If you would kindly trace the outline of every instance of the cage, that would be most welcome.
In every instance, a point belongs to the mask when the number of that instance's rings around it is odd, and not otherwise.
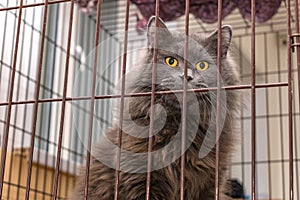
[[[299,109],[300,62],[299,31],[299,7],[298,0],[279,1],[281,6],[267,19],[259,19],[264,11],[263,1],[239,1],[248,4],[248,15],[242,12],[240,7],[236,7],[222,17],[226,11],[216,5],[222,5],[222,0],[213,1],[215,14],[212,21],[199,17],[194,13],[184,14],[198,3],[180,1],[181,11],[171,9],[176,5],[176,1],[129,1],[105,0],[101,1],[57,0],[22,0],[18,1],[0,0],[0,83],[1,185],[1,199],[65,199],[74,187],[81,166],[89,166],[91,145],[98,139],[100,133],[110,127],[113,120],[113,101],[119,101],[125,96],[114,91],[115,85],[134,64],[141,55],[135,50],[145,48],[146,42],[145,31],[147,14],[143,8],[150,5],[152,15],[164,14],[170,30],[190,33],[195,32],[209,33],[224,24],[231,25],[233,30],[232,52],[239,68],[241,84],[233,89],[241,92],[241,106],[239,119],[240,133],[228,172],[230,179],[239,181],[244,189],[244,199],[268,199],[273,200],[300,199],[299,166]],[[178,181],[178,185],[182,185],[185,181]],[[263,9],[252,14],[255,9]],[[204,5],[208,1],[199,2]]]

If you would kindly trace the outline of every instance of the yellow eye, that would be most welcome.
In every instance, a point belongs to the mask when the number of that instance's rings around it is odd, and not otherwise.
[[[205,61],[201,61],[197,63],[196,66],[197,70],[202,71],[207,70],[209,66],[208,62]]]
[[[165,58],[165,62],[168,66],[172,67],[176,67],[178,64],[178,60],[175,58],[169,56]]]

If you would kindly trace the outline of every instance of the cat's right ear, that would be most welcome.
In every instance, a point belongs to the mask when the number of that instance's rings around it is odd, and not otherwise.
[[[155,33],[157,33],[157,46],[161,46],[159,44],[164,41],[169,40],[171,37],[172,39],[172,35],[169,31],[167,27],[161,18],[158,17],[157,22],[157,27],[156,24],[156,18],[157,17],[153,16],[148,20],[147,32],[148,48],[154,48],[155,44]]]
[[[228,49],[231,43],[232,37],[232,30],[231,26],[227,25],[223,25],[221,29],[221,42],[222,40],[221,49],[221,54],[222,58],[225,58],[227,54]],[[213,50],[213,52],[217,52],[218,46],[218,30],[216,30],[210,34],[206,40],[206,45],[207,45],[209,49]]]

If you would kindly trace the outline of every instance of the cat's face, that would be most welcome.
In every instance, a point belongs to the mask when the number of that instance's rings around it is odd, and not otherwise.
[[[154,17],[149,20],[147,35],[148,41],[147,61],[142,70],[142,77],[139,78],[143,84],[149,83],[151,86],[152,78],[152,72],[154,47],[156,47],[157,57],[156,72],[156,84],[160,90],[170,89],[175,90],[183,88],[184,70],[184,53],[186,36],[183,34],[169,31],[161,19],[158,20],[157,37],[157,42],[155,45],[155,19]],[[217,68],[217,31],[216,31],[206,38],[199,34],[193,34],[188,37],[187,77],[188,84],[188,88],[192,89],[201,88],[215,87],[217,82],[218,69]],[[222,29],[222,60],[226,59],[227,50],[231,39],[231,28],[225,25]]]

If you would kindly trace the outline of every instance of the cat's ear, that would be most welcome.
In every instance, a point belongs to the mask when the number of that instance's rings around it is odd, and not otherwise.
[[[165,24],[162,19],[158,17],[158,21],[157,28],[155,22],[156,18],[157,17],[153,16],[149,19],[147,30],[148,47],[153,48],[155,43],[155,32],[157,32],[157,42],[158,44],[171,38],[172,38],[172,35]]]
[[[221,55],[223,58],[226,57],[228,49],[231,43],[232,35],[232,30],[231,26],[227,25],[223,25],[225,26],[222,26],[221,31],[222,31],[221,35],[222,39],[221,37],[222,42],[221,46]],[[218,30],[216,30],[213,32],[207,37],[206,42],[207,46],[208,46],[217,52],[218,46]]]

